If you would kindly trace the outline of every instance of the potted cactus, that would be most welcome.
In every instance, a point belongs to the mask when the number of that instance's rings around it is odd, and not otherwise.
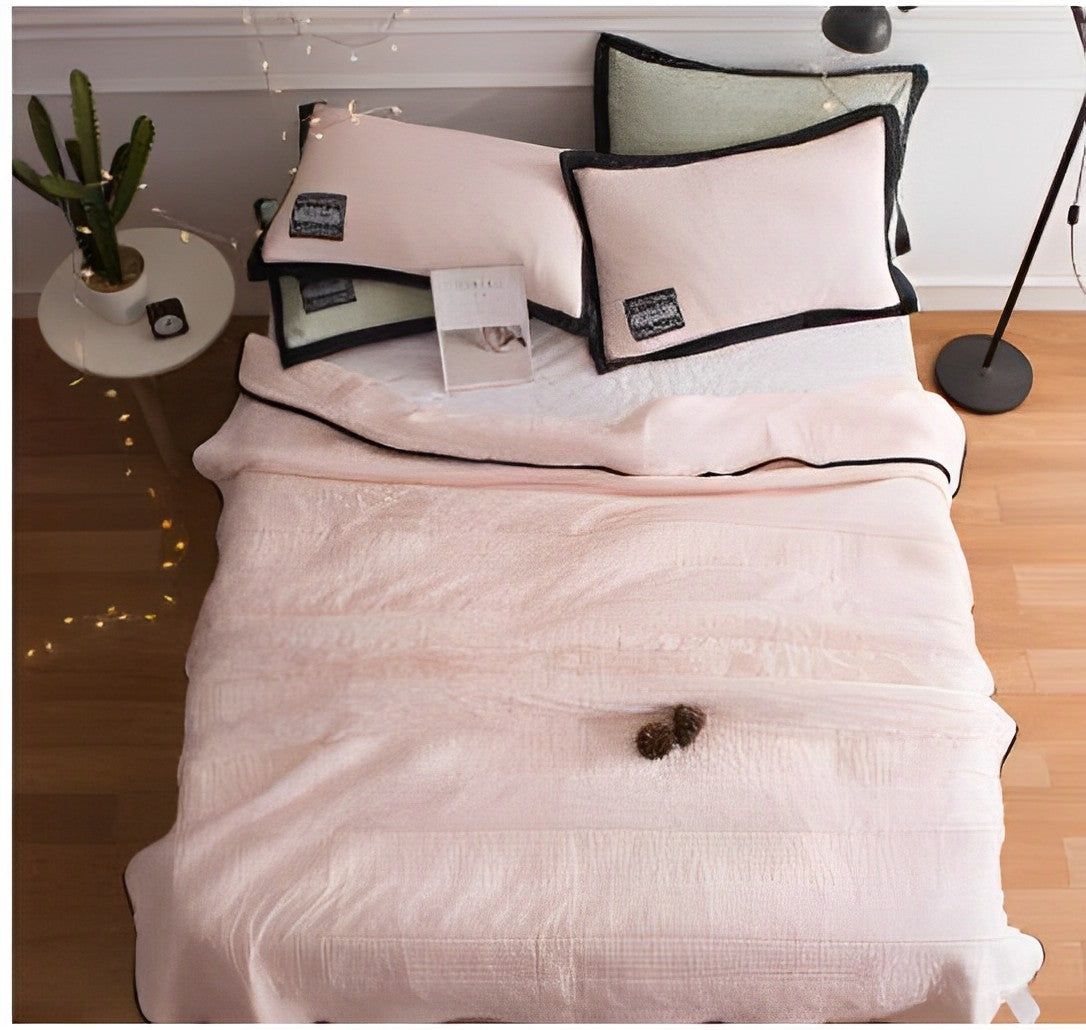
[[[147,277],[142,255],[136,250],[118,243],[116,230],[139,188],[154,136],[154,124],[143,114],[135,120],[129,140],[118,148],[107,171],[102,165],[98,121],[88,76],[77,69],[70,74],[71,103],[76,138],[64,140],[64,150],[75,174],[68,179],[50,117],[38,97],[31,97],[27,110],[34,136],[47,170],[41,175],[24,161],[13,160],[13,177],[60,209],[73,232],[82,258],[82,269],[76,280],[76,290],[83,304],[111,322],[125,325],[143,317],[147,294]]]

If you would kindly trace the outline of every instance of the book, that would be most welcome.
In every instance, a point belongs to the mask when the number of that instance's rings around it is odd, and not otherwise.
[[[440,347],[445,388],[448,392],[476,388],[520,384],[532,380],[532,361],[529,320],[522,266],[488,266],[484,267],[433,270],[431,274],[431,286]]]

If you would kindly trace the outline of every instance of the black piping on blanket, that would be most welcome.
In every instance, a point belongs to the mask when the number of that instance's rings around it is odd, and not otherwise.
[[[1010,755],[1012,750],[1017,742],[1019,733],[1019,727],[1016,721],[1015,724],[1015,731],[1002,759],[1000,766],[1000,775],[1001,775],[1006,761]]]
[[[311,419],[361,442],[390,451],[413,456],[517,467],[600,471],[620,476],[636,475],[604,466],[584,464],[547,464],[488,458],[476,458],[402,448],[367,437],[313,412],[260,395],[239,383],[239,393],[255,401]],[[732,472],[707,472],[699,474],[699,478],[726,477],[740,477],[779,462],[789,461],[814,469],[900,464],[920,464],[936,468],[946,477],[949,485],[954,481],[949,471],[943,464],[932,459],[920,457],[893,457],[866,459],[851,459],[819,463],[789,456],[780,456]],[[964,469],[965,453],[963,448],[962,466],[959,472],[958,485],[952,496],[956,496],[961,484],[961,477]]]

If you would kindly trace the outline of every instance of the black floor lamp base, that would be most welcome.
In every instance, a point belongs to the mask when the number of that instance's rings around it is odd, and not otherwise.
[[[993,337],[985,335],[967,335],[953,339],[943,347],[935,363],[935,375],[938,385],[947,398],[969,411],[984,414],[1002,413],[1017,407],[1029,394],[1033,381],[1032,367],[1024,354],[1005,340],[1001,341],[988,368],[982,367]]]

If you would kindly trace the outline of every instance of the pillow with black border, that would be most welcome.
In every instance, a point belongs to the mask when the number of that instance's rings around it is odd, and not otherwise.
[[[783,136],[711,151],[678,155],[630,156],[571,150],[560,155],[563,174],[584,233],[591,318],[588,337],[591,356],[601,374],[636,362],[675,358],[800,329],[900,315],[917,310],[915,290],[893,262],[887,235],[900,168],[900,120],[894,106],[885,105],[857,110]],[[823,245],[825,262],[806,266],[804,229]],[[683,315],[684,294],[695,298],[699,314],[688,326]],[[618,303],[624,304],[625,324],[621,340],[606,331],[618,324]],[[802,297],[833,297],[833,303],[804,308]],[[610,260],[633,285],[612,283],[617,274],[600,259]],[[796,275],[791,295],[773,276]],[[736,325],[736,311],[758,310],[759,316]],[[772,245],[778,248],[754,261],[750,251]],[[680,281],[684,262],[691,271],[690,290]],[[697,174],[689,177],[675,171],[697,167]],[[864,219],[850,235],[849,220]],[[705,333],[699,329],[707,320],[716,323]],[[660,336],[660,348],[644,343]],[[601,310],[601,283],[608,306]]]
[[[361,345],[434,330],[436,326],[431,290],[427,280],[419,284],[391,281],[373,276],[361,276],[351,267],[300,265],[267,265],[267,272],[275,333],[282,365],[288,367]]]
[[[902,162],[914,113],[929,81],[926,68],[919,64],[878,66],[821,73],[816,72],[726,67],[682,58],[627,38],[603,32],[597,44],[594,68],[595,150],[630,155],[657,155],[717,149],[777,136],[823,122],[848,110],[890,104],[896,107],[902,121],[901,142]],[[898,204],[895,228],[895,251],[899,256],[911,249],[908,230]],[[801,93],[804,83],[820,84],[821,88],[806,101]],[[634,96],[623,99],[624,91],[636,87]]]
[[[288,367],[366,344],[436,329],[429,279],[386,273],[365,274],[354,268],[309,264],[270,264],[263,261],[262,248],[268,226],[279,203],[271,198],[261,198],[254,202],[254,212],[260,231],[247,260],[248,281],[268,283],[274,331],[283,367]],[[332,284],[349,281],[354,299],[326,297],[323,305],[309,311],[301,295],[307,287]],[[299,155],[304,148],[314,108],[323,100],[299,106]]]
[[[250,276],[255,279],[267,278],[271,287],[273,312],[278,311],[277,334],[283,329],[281,322],[284,305],[283,286],[288,278],[312,280],[322,275],[329,277],[345,276],[357,282],[374,281],[401,286],[402,317],[387,324],[361,324],[354,330],[318,344],[313,341],[302,346],[284,347],[284,363],[295,363],[357,345],[419,331],[418,290],[429,289],[429,276],[386,267],[319,260],[294,260],[277,255],[278,259],[269,260],[267,241],[275,232],[274,226],[262,233],[250,265]],[[588,320],[582,259],[583,245],[574,213],[569,208],[564,224],[577,232],[575,264],[561,274],[567,282],[576,278],[579,293],[577,313],[548,305],[528,297],[528,308],[530,315],[573,334],[584,335]],[[553,176],[548,177],[551,188],[556,187],[564,208],[568,201],[557,163],[558,150],[516,141],[453,130],[402,123],[405,130],[438,134],[484,141],[493,147],[524,148],[538,153],[549,150],[553,152]],[[299,108],[300,134],[303,150],[310,131],[310,119],[325,103],[320,101]],[[285,222],[290,212],[285,210],[298,183],[293,183],[280,205],[278,219]],[[329,138],[329,128],[322,124],[320,128],[325,139]],[[544,167],[537,157],[533,167]],[[359,116],[370,122],[377,120],[369,116]],[[432,318],[427,327],[433,328]]]

